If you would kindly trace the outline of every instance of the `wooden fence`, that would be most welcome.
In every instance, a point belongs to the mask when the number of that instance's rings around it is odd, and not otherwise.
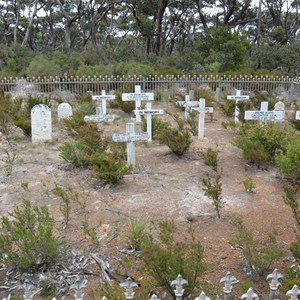
[[[278,295],[281,300],[283,295],[280,295],[279,288],[281,285],[283,279],[283,275],[276,269],[266,277],[269,283],[270,292],[266,299],[273,300],[278,299]],[[220,299],[229,300],[233,298],[233,286],[239,282],[229,271],[219,282],[225,285],[223,287],[223,292],[221,296],[217,296],[216,299]],[[174,289],[174,295],[176,300],[180,300],[184,299],[184,286],[189,283],[180,275],[176,279],[170,282],[170,284]],[[76,280],[70,287],[70,290],[74,290],[74,300],[84,300],[84,289],[86,286],[86,280],[81,281],[78,276]],[[124,282],[120,283],[120,286],[125,289],[124,295],[124,299],[133,300],[135,294],[134,289],[139,286],[129,278]],[[37,292],[34,292],[34,286],[29,281],[25,281],[23,285],[24,294],[23,297],[26,300],[32,300]],[[287,292],[285,299],[295,300],[299,299],[300,291],[296,284],[292,289]],[[239,298],[247,300],[256,300],[260,299],[259,295],[251,288]],[[193,300],[210,300],[210,297],[208,296],[203,291]],[[149,300],[160,300],[156,294],[152,294]],[[116,300],[114,299],[109,299],[104,296],[101,300]],[[4,298],[3,300],[8,300],[12,298],[9,294],[8,298]],[[56,300],[56,298],[52,298],[52,300]],[[64,297],[60,298],[64,300]]]
[[[266,91],[281,94],[286,99],[291,101],[300,98],[300,78],[295,78],[272,76],[215,76],[209,75],[193,76],[189,75],[183,76],[176,76],[162,75],[160,76],[100,76],[52,77],[13,78],[9,77],[0,79],[0,90],[7,92],[15,92],[18,96],[23,96],[33,92],[45,94],[52,93],[60,95],[66,92],[73,94],[80,94],[90,92],[95,95],[99,95],[103,89],[110,93],[125,92],[130,92],[134,90],[134,85],[141,85],[141,88],[144,92],[153,91],[157,100],[167,101],[169,97],[178,94],[186,93],[191,90],[196,91],[202,88],[216,92],[216,97],[219,101],[221,91],[231,91],[237,89],[247,92],[258,91]]]

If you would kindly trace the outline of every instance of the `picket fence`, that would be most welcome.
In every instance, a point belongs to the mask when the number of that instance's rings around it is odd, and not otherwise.
[[[270,300],[277,300],[279,288],[281,285],[283,279],[283,275],[276,269],[265,278],[269,281],[270,292],[268,298]],[[223,300],[228,300],[232,299],[233,286],[239,282],[229,271],[219,282],[224,284],[222,296],[217,296],[218,300],[225,299]],[[184,296],[184,286],[189,283],[179,274],[178,277],[170,283],[172,287],[175,286],[174,293],[176,300],[182,300]],[[86,280],[81,280],[77,276],[77,280],[70,286],[70,290],[74,290],[74,300],[84,300],[84,289],[86,286]],[[120,284],[121,287],[125,289],[124,296],[126,300],[133,300],[135,294],[134,289],[139,286],[130,278]],[[32,300],[35,294],[33,290],[34,286],[30,282],[26,280],[23,285],[24,293],[23,298],[26,300]],[[286,293],[287,299],[294,300],[299,300],[300,290],[295,284],[293,288]],[[241,296],[241,299],[250,300],[257,300],[261,298],[254,292],[253,288],[249,288],[247,292]],[[202,291],[199,296],[193,300],[210,300],[210,297],[208,296]],[[149,300],[159,300],[157,295],[153,294]],[[101,300],[115,300],[104,297],[103,296]],[[9,294],[8,298],[4,298],[3,300],[8,300],[12,298]],[[56,300],[56,298],[52,298],[52,300]]]
[[[59,77],[35,77],[21,78],[5,77],[0,79],[0,91],[17,93],[21,96],[34,92],[44,94],[53,93],[61,95],[67,92],[74,94],[80,94],[88,92],[99,95],[103,89],[109,92],[129,92],[134,90],[134,85],[140,85],[142,90],[146,92],[151,91],[155,93],[155,98],[162,101],[166,101],[171,97],[179,93],[190,91],[195,91],[202,88],[208,88],[215,92],[217,100],[220,100],[222,91],[231,91],[237,89],[247,92],[256,91],[265,91],[283,94],[286,99],[293,100],[300,97],[300,78],[295,78],[275,76],[257,76],[235,75],[231,76],[203,75],[185,75],[181,76],[165,75],[157,75],[153,76],[81,76]]]

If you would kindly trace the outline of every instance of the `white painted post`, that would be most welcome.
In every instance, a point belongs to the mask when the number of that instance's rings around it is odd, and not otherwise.
[[[149,135],[149,141],[153,140],[152,139],[152,115],[162,115],[164,114],[164,110],[152,109],[152,103],[150,102],[146,104],[146,109],[144,110],[135,110],[135,114],[138,115],[146,115],[147,129],[147,131]]]
[[[141,102],[144,101],[153,101],[154,99],[154,93],[142,93],[141,91],[141,87],[140,85],[136,85],[135,88],[135,92],[133,93],[123,93],[122,96],[122,101],[135,101],[135,111],[139,110],[141,106]],[[136,115],[136,122],[141,122],[141,117],[140,115]]]
[[[237,105],[238,103],[238,101],[248,100],[250,99],[248,95],[241,95],[241,91],[240,90],[236,90],[236,95],[231,95],[227,96],[227,100],[235,100],[235,124],[238,124],[239,120],[239,109]]]
[[[115,95],[106,95],[106,94],[105,90],[102,90],[101,93],[101,95],[98,95],[92,96],[92,100],[101,100],[102,102],[102,113],[105,117],[107,113],[107,102],[105,101],[110,100],[115,100]]]
[[[254,300],[258,300],[259,298],[257,294],[255,293],[254,292],[252,288],[249,288],[247,292],[248,293],[246,293],[241,296],[241,299],[252,300],[252,299]]]
[[[210,297],[206,296],[206,294],[202,291],[199,296],[194,299],[195,300],[210,300]]]
[[[300,291],[298,287],[296,286],[298,285],[294,285],[292,289],[288,291],[287,291],[286,295],[290,297],[289,300],[298,300],[298,295],[300,295]]]
[[[224,293],[224,300],[229,300],[231,299],[231,295],[230,295],[232,291],[233,287],[234,284],[238,283],[238,281],[230,272],[226,272],[228,273],[223,277],[221,278],[220,283],[224,283],[223,291]]]
[[[300,120],[300,111],[296,111],[296,118],[295,116],[296,120]]]
[[[120,283],[120,287],[125,288],[125,292],[124,294],[126,299],[128,300],[132,300],[134,297],[133,287],[134,288],[139,286],[129,277],[128,277],[126,281],[122,283]]]
[[[270,293],[269,298],[270,300],[274,300],[276,298],[276,294],[278,290],[278,289],[281,285],[281,283],[283,279],[283,275],[276,269],[275,268],[271,275],[270,273],[267,277],[267,281],[268,280],[272,279],[271,280],[269,284],[270,289]]]
[[[153,294],[150,299],[151,300],[160,300],[157,296],[156,294]]]
[[[171,286],[175,285],[175,289],[174,291],[176,298],[176,300],[182,300],[183,298],[184,292],[183,285],[184,285],[188,284],[187,280],[183,279],[184,278],[180,275],[178,275],[176,279],[171,282]]]
[[[126,133],[115,133],[111,136],[114,142],[127,142],[127,164],[130,165],[135,166],[135,146],[134,142],[137,141],[142,140],[146,140],[150,139],[148,133],[144,132],[140,133],[136,133],[134,129],[134,123],[127,123],[126,126]]]

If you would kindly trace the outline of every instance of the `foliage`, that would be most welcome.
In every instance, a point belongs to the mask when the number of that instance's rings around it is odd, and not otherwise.
[[[256,240],[253,235],[250,229],[245,226],[241,217],[237,215],[232,215],[232,221],[237,231],[237,235],[229,242],[234,246],[240,248],[247,263],[247,264],[251,271],[259,276],[263,276],[269,270],[271,266],[276,260],[284,255],[284,253],[277,243],[277,235],[276,231],[270,232],[266,240]]]
[[[286,292],[292,289],[294,285],[300,286],[300,269],[298,268],[293,268],[289,266],[284,268],[284,278],[283,285],[280,289],[281,292],[285,294],[286,294]],[[298,244],[300,241],[299,239]]]
[[[242,150],[242,154],[245,159],[253,163],[259,167],[266,167],[274,163],[275,158],[275,154],[284,149],[286,146],[288,139],[291,138],[292,134],[288,128],[284,128],[280,127],[277,123],[271,123],[261,124],[257,123],[247,122],[238,128],[236,132],[236,136],[233,140],[233,144],[237,147]]]
[[[156,139],[158,134],[167,126],[168,126],[168,123],[165,121],[161,120],[161,118],[155,115],[152,115],[152,135],[153,139]],[[145,133],[147,130],[147,125],[146,118],[143,117],[141,118],[142,122],[142,129]]]
[[[198,134],[198,124],[197,113],[195,112],[190,112],[188,118],[187,117],[186,121],[188,124],[190,128],[189,129],[191,133],[193,136],[197,136]]]
[[[84,146],[78,143],[66,143],[59,147],[60,155],[65,161],[73,164],[77,167],[86,165],[88,163],[87,162],[84,150],[85,148]]]
[[[1,160],[3,163],[4,161],[4,166],[1,168],[3,168],[6,175],[7,176],[11,175],[13,168],[13,166],[15,163],[17,156],[16,152],[12,147],[6,148],[3,147],[2,150],[4,152],[4,156]]]
[[[47,206],[38,207],[25,198],[20,206],[15,206],[13,211],[10,215],[12,219],[4,216],[1,220],[0,229],[0,260],[8,266],[16,267],[23,271],[27,271],[35,266],[43,264],[48,265],[56,261],[60,256],[60,247],[52,232],[53,230],[54,218],[49,214]]]
[[[128,224],[128,229],[127,233],[125,237],[127,243],[130,248],[137,251],[142,249],[142,245],[144,241],[148,234],[146,226],[148,224],[144,220],[134,217],[135,218],[131,218]]]
[[[279,173],[285,178],[296,180],[300,180],[300,135],[295,135],[294,138],[290,139],[284,150],[277,154],[275,158],[276,163]]]
[[[29,65],[26,70],[27,75],[31,77],[41,77],[52,76],[56,76],[61,77],[62,73],[61,67],[52,60],[50,59],[45,55],[37,55],[31,60]]]
[[[285,184],[283,187],[284,193],[285,193],[283,197],[284,203],[288,205],[292,210],[293,215],[298,226],[300,226],[300,214],[299,205],[297,199],[297,194],[299,189],[297,186],[293,186],[288,184]]]
[[[268,102],[268,108],[269,110],[273,110],[275,105],[278,100],[277,101],[276,96],[274,93],[268,92],[253,91],[253,95],[251,96],[250,100],[253,106],[256,110],[260,110],[260,108],[261,102],[266,101]]]
[[[192,142],[192,140],[188,129],[184,127],[185,120],[181,119],[177,114],[173,114],[173,118],[177,126],[177,128],[172,127],[170,123],[166,124],[165,125],[162,129],[157,135],[157,139],[163,144],[167,145],[175,155],[181,156],[188,150]]]
[[[122,95],[123,91],[121,91],[116,94],[116,101],[118,104],[119,108],[123,111],[128,114],[131,114],[135,108],[135,101],[123,101],[122,99]]]
[[[253,193],[255,190],[255,185],[251,177],[247,177],[243,182],[244,187],[247,193]]]
[[[184,298],[190,294],[199,283],[199,277],[203,274],[206,269],[203,254],[203,247],[195,238],[192,231],[190,233],[190,239],[187,238],[183,241],[176,242],[174,236],[176,229],[173,221],[163,221],[158,224],[158,235],[156,239],[152,234],[143,244],[141,258],[143,262],[145,272],[153,278],[157,283],[157,284],[165,289],[175,298],[173,289],[170,285],[170,279],[176,279],[179,273],[190,283],[185,287]]]
[[[201,182],[203,186],[204,194],[206,196],[212,200],[213,202],[214,207],[217,213],[218,218],[220,218],[220,212],[222,208],[223,208],[225,203],[223,199],[222,198],[222,183],[221,181],[222,171],[215,171],[215,172],[211,174],[206,172],[204,176],[204,177],[201,178]]]
[[[203,160],[206,166],[211,166],[214,171],[217,171],[218,167],[218,154],[217,150],[215,150],[210,147],[205,151],[200,151],[198,154]]]

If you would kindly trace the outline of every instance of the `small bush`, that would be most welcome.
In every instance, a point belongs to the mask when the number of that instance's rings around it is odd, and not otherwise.
[[[293,215],[295,220],[297,224],[297,226],[300,226],[300,214],[299,205],[297,199],[297,194],[299,189],[297,186],[293,186],[288,184],[286,184],[283,186],[284,194],[283,199],[285,204],[287,204],[292,210]]]
[[[157,116],[153,115],[152,118],[152,135],[153,139],[157,138],[157,135],[169,124],[165,121],[161,120],[161,118]],[[145,133],[147,130],[147,125],[146,118],[142,117],[142,129]]]
[[[211,166],[214,171],[217,171],[218,167],[218,154],[217,150],[213,150],[213,149],[209,147],[207,150],[208,151],[200,151],[198,154],[203,160],[206,166]]]
[[[58,243],[54,237],[52,232],[53,228],[54,220],[50,215],[46,206],[40,207],[33,204],[28,200],[23,200],[21,206],[16,206],[11,214],[12,220],[6,217],[2,217],[0,227],[0,261],[8,266],[19,268],[22,271],[27,271],[35,266],[44,264],[49,265],[57,261],[60,255],[60,248]]]
[[[122,100],[122,96],[121,92],[120,92],[116,94],[116,102],[118,103],[118,107],[124,112],[128,114],[131,114],[135,108],[135,101],[124,101]]]
[[[173,128],[170,123],[166,124],[166,125],[157,135],[159,142],[168,146],[175,155],[181,156],[188,150],[192,142],[192,139],[188,129],[184,127],[184,120],[180,118],[176,113],[173,117],[173,118],[176,122],[177,128]]]
[[[197,136],[198,134],[198,117],[197,119],[198,113],[194,112],[190,112],[188,117],[187,120],[186,120],[190,128],[189,129],[191,133],[193,136]]]
[[[244,187],[247,193],[253,193],[255,190],[255,185],[251,177],[247,177],[243,182]]]
[[[142,249],[142,245],[145,239],[148,234],[146,226],[147,225],[146,221],[142,220],[138,218],[131,218],[129,222],[128,227],[128,231],[126,235],[126,241],[129,247],[132,249],[137,251]]]

